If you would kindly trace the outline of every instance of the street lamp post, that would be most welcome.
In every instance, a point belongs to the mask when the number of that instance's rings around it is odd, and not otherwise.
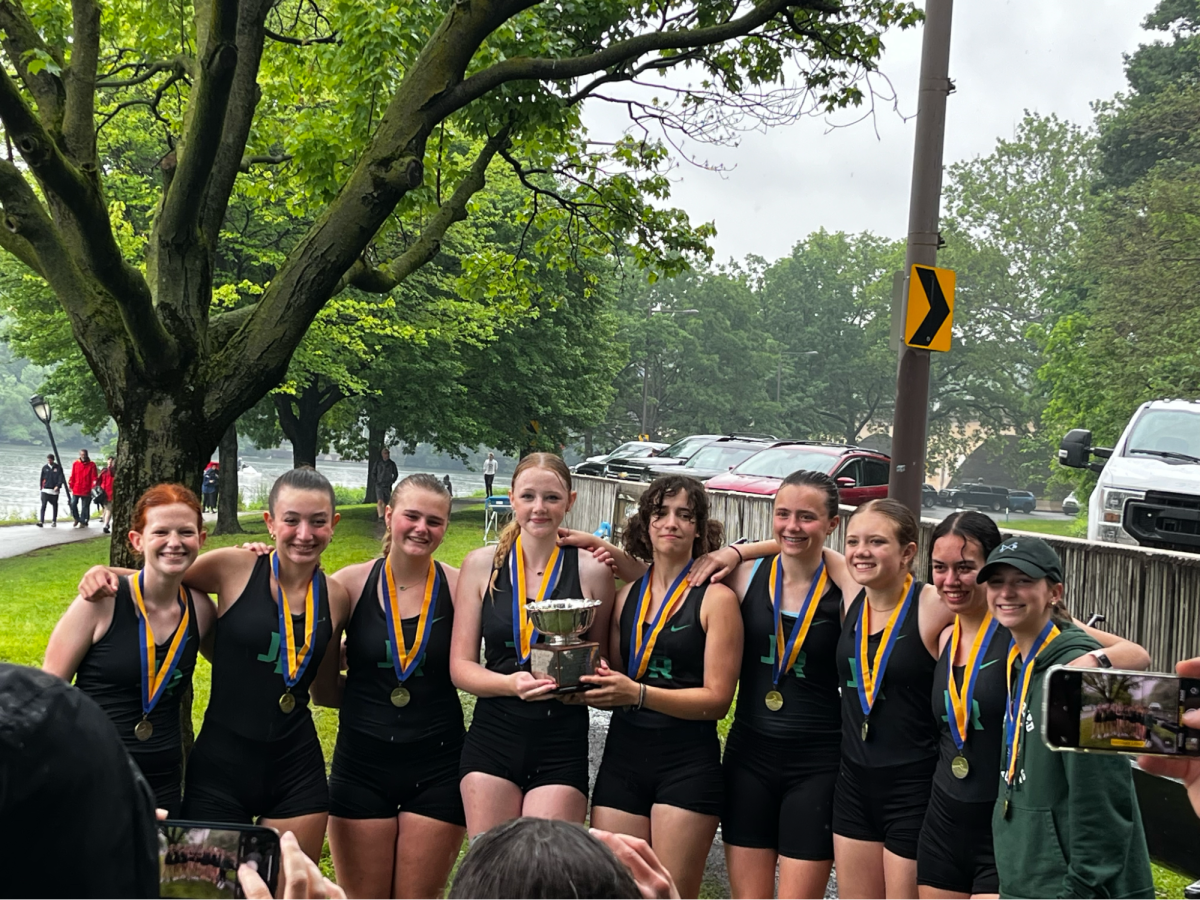
[[[35,417],[45,425],[54,455],[61,472],[63,468],[51,427],[52,412],[48,402],[39,394],[31,397],[29,401],[34,413]]]
[[[648,426],[648,405],[649,401],[648,386],[648,376],[650,365],[649,335],[647,333],[646,352],[643,369],[643,381],[641,427],[641,431],[648,439],[650,434]],[[647,308],[647,321],[655,314],[680,315],[695,315],[700,313],[699,309],[669,309],[658,303]]]

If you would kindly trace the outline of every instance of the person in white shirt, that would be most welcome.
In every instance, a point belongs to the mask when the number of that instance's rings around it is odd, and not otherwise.
[[[493,452],[489,452],[487,458],[484,462],[483,467],[483,472],[485,483],[485,492],[488,497],[492,496],[494,479],[498,469],[498,464]]]

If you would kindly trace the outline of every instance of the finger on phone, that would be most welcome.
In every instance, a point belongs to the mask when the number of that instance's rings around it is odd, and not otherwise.
[[[243,862],[238,868],[238,883],[244,897],[254,900],[272,900],[272,896],[266,884],[255,870]]]

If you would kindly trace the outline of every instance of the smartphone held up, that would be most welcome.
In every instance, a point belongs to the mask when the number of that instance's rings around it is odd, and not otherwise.
[[[245,896],[237,878],[239,865],[247,864],[257,872],[273,894],[276,888],[280,865],[280,841],[278,833],[273,829],[261,826],[207,823],[167,820],[158,823],[160,868],[160,896],[190,898],[239,898]]]
[[[1049,671],[1043,711],[1043,737],[1050,749],[1090,752],[1108,752],[1143,755],[1200,757],[1200,730],[1186,727],[1182,720],[1186,711],[1200,709],[1200,679],[1184,678],[1170,674],[1057,666]]]

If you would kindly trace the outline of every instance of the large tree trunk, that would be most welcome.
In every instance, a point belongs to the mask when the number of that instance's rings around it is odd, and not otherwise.
[[[167,482],[181,483],[199,494],[203,468],[216,446],[218,436],[210,431],[211,424],[200,411],[188,407],[195,399],[195,393],[183,386],[174,394],[133,386],[123,394],[121,414],[118,420],[117,469],[121,474],[114,486],[112,530],[116,534],[128,533],[135,503],[144,491],[156,484]],[[126,541],[112,541],[109,561],[115,566],[135,568],[138,563]]]
[[[377,462],[380,458],[387,429],[379,423],[378,417],[372,416],[368,420],[367,457],[368,471],[363,504],[372,504],[376,503],[376,493],[374,479],[374,474]]]
[[[218,520],[213,534],[239,534],[245,532],[240,526],[238,515],[240,496],[238,472],[238,440],[236,422],[227,428],[220,442],[220,465],[218,511]]]
[[[319,442],[319,430],[321,419],[332,407],[346,397],[337,385],[322,390],[319,377],[310,380],[296,395],[276,394],[274,398],[281,428],[293,445],[293,467],[310,466],[315,468]]]

